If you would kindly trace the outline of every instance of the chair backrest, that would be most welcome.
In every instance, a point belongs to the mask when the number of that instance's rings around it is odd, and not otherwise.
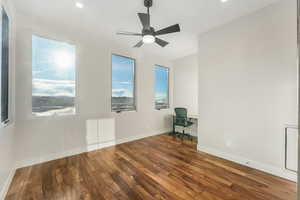
[[[175,124],[181,126],[185,126],[187,121],[187,109],[185,108],[175,108],[175,112],[176,116],[175,120]]]
[[[187,109],[185,108],[175,108],[176,117],[181,118],[187,118]]]

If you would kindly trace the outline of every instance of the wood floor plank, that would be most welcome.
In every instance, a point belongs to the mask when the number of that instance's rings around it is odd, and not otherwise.
[[[296,200],[296,183],[244,166],[201,152],[196,151],[196,143],[191,141],[174,139],[167,135],[159,135],[87,153],[77,155],[17,170],[5,200],[75,200],[79,199],[94,200]]]

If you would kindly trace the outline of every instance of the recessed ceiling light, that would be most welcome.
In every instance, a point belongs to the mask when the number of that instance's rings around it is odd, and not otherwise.
[[[75,4],[77,8],[78,7],[79,8],[83,8],[84,7],[83,3],[79,2],[75,2],[77,3]]]
[[[224,3],[228,1],[229,0],[221,0],[222,3]]]

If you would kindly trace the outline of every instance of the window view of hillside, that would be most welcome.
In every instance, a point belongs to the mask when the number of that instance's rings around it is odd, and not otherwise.
[[[164,109],[169,108],[169,69],[165,67],[157,66],[155,66],[155,108],[158,109]]]
[[[62,42],[47,39],[33,35],[32,38],[32,114],[40,116],[58,115],[75,114],[75,75],[76,77],[75,68],[75,46]]]
[[[135,60],[130,58],[114,55],[112,55],[112,111],[118,112],[123,111],[127,111],[134,110],[136,109],[135,102],[135,67]]]

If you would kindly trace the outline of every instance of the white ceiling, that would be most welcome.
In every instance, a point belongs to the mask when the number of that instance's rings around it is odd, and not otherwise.
[[[143,7],[143,0],[80,0],[84,5],[83,10],[75,7],[76,0],[12,0],[18,12],[31,16],[43,21],[61,24],[61,26],[74,31],[74,33],[80,31],[98,37],[104,37],[126,46],[133,46],[141,39],[138,37],[118,36],[114,34],[120,30],[137,32],[141,32],[141,26],[137,16],[137,12],[146,12],[145,7]],[[198,44],[196,39],[198,34],[205,32],[215,27],[226,23],[234,19],[255,11],[275,2],[279,0],[229,0],[225,4],[218,0],[154,0],[154,4],[151,10],[151,24],[157,30],[176,23],[181,24],[182,32],[169,35],[161,36],[161,38],[169,42],[169,46],[163,48],[159,47],[154,44],[148,45],[144,45],[141,50],[151,51],[171,59],[182,57],[196,52]]]

